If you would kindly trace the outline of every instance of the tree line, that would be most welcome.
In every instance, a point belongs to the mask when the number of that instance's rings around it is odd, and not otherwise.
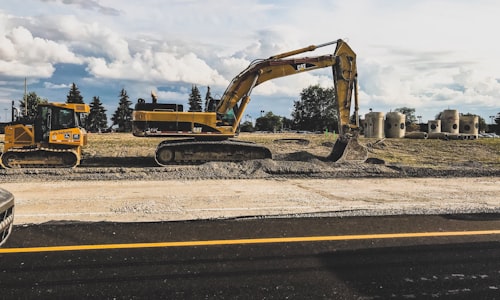
[[[338,132],[338,120],[334,87],[323,88],[318,85],[314,85],[303,89],[298,100],[293,102],[293,110],[291,114],[291,119],[273,114],[271,111],[267,112],[261,111],[261,116],[255,120],[255,124],[251,121],[245,121],[240,124],[240,130],[249,132],[256,131],[269,131],[273,132],[285,129],[316,132],[321,131]],[[132,104],[125,89],[122,89],[118,95],[119,99],[118,106],[111,118],[112,123],[111,127],[116,126],[115,130],[119,132],[132,132]],[[99,96],[93,96],[90,106],[90,111],[84,128],[91,132],[98,132],[104,129],[108,129],[108,122],[105,108],[100,100]],[[193,84],[188,100],[188,111],[195,112],[214,112],[219,101],[212,97],[209,85],[203,102],[200,91],[197,86]],[[28,119],[34,119],[39,103],[48,103],[47,99],[40,98],[34,92],[30,92],[24,99],[19,101],[21,116]],[[394,110],[406,114],[407,129],[418,128],[414,108],[402,107]],[[83,98],[76,84],[72,83],[65,103],[84,103]],[[480,130],[486,126],[484,119],[480,118]],[[500,124],[500,116],[495,119],[496,125]]]
[[[132,113],[133,109],[130,107],[132,103],[129,98],[125,89],[122,89],[119,94],[119,104],[116,110],[112,116],[111,121],[113,122],[111,126],[117,126],[117,131],[124,132],[130,132],[132,129]],[[85,123],[85,129],[91,132],[97,132],[108,129],[107,111],[99,97],[94,95],[89,105],[90,107],[90,111]],[[49,103],[48,99],[39,97],[35,92],[30,92],[21,100],[19,100],[19,118],[22,120],[33,120],[36,116],[38,104]],[[73,82],[66,98],[66,103],[73,103],[84,104],[83,97],[80,91],[75,83]]]

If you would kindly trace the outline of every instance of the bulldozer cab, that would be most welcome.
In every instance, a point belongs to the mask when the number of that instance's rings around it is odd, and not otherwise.
[[[39,104],[37,112],[37,115],[35,119],[34,129],[35,133],[35,142],[49,142],[50,131],[53,130],[69,129],[71,128],[80,127],[82,122],[81,118],[80,113],[76,113],[73,109],[56,106]]]

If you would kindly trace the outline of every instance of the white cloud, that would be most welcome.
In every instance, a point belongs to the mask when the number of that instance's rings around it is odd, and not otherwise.
[[[26,28],[21,26],[15,26],[7,15],[0,13],[0,75],[10,77],[24,77],[29,76],[41,78],[49,78],[53,73],[55,69],[53,63],[80,63],[81,61],[74,53],[70,51],[66,45],[58,43],[54,41],[38,37],[34,37],[30,31]]]
[[[20,60],[26,63],[38,62],[42,61],[43,62],[80,63],[80,60],[64,45],[48,40],[37,37],[33,37],[31,33],[26,28],[20,27],[16,27],[5,37],[10,40],[16,50],[16,59]]]
[[[118,15],[120,14],[119,10],[116,9],[112,7],[104,6],[99,3],[99,1],[91,0],[41,0],[42,2],[46,2],[50,3],[51,2],[58,3],[66,5],[74,5],[78,7],[80,7],[87,10],[94,10],[100,13],[107,15]]]
[[[173,101],[182,101],[189,98],[189,93],[186,92],[188,91],[181,92],[161,91],[159,92],[157,92],[158,99],[160,100],[172,102]]]
[[[148,94],[150,88],[197,84],[221,90],[254,59],[340,38],[346,38],[358,56],[361,108],[376,107],[387,110],[402,106],[410,106],[434,114],[433,110],[454,106],[483,111],[483,116],[490,114],[487,110],[500,110],[497,99],[500,95],[499,77],[500,60],[496,58],[500,45],[492,40],[491,33],[499,24],[500,4],[490,0],[466,1],[440,0],[407,1],[369,0],[340,1],[312,0],[305,5],[298,1],[281,2],[261,0],[253,0],[242,2],[208,0],[204,1],[146,0],[139,2],[112,0],[27,0],[21,5],[18,1],[6,0],[0,13],[0,80],[12,76],[33,76],[60,85],[53,80],[54,66],[59,63],[83,64],[88,72],[82,80],[89,85],[100,81],[124,84],[132,91],[146,90]],[[330,69],[324,72],[312,72],[267,82],[256,88],[253,94],[254,98],[276,99],[297,98],[301,90],[311,84],[331,85]],[[186,96],[181,92],[163,93],[163,99],[181,99]],[[306,55],[331,53],[334,48],[328,47]]]
[[[69,84],[56,84],[49,82],[44,82],[43,85],[45,88],[50,89],[67,89],[71,88],[71,85]]]
[[[141,53],[136,53],[132,58],[123,60],[115,60],[109,63],[102,58],[89,58],[88,71],[92,74],[97,77],[134,80],[141,81],[151,81],[159,83],[171,81],[174,82],[190,82],[194,84],[205,85],[223,85],[227,82],[217,71],[212,69],[202,60],[193,53],[185,53],[183,54],[158,51],[154,52],[149,49]]]

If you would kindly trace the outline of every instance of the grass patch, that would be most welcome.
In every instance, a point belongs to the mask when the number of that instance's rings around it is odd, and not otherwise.
[[[500,168],[500,139],[487,138],[472,140],[458,140],[390,139],[380,140],[360,137],[359,142],[364,145],[374,145],[369,150],[369,156],[383,159],[386,163],[413,166],[420,166],[436,168],[443,166],[471,166]],[[267,133],[241,133],[236,139],[254,142],[270,148],[274,155],[286,154],[304,151],[320,157],[325,157],[329,154],[337,136],[329,134]],[[115,157],[152,157],[158,144],[166,138],[150,137],[146,138],[136,137],[129,133],[95,134],[88,135],[88,145],[83,148],[84,156]],[[278,139],[305,139],[309,141],[308,145],[287,144],[273,143]],[[0,141],[4,140],[4,136],[0,134]]]

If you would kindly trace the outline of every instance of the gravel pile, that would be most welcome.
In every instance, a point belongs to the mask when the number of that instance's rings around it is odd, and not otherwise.
[[[434,168],[423,168],[382,164],[378,163],[337,163],[325,161],[307,154],[295,153],[292,157],[288,156],[279,160],[273,159],[257,160],[238,162],[209,162],[197,165],[175,165],[164,167],[151,166],[147,160],[142,168],[139,160],[126,167],[94,167],[83,164],[75,169],[0,169],[0,181],[5,182],[24,180],[39,180],[43,181],[64,180],[166,180],[240,179],[289,178],[373,178],[444,177],[469,177],[500,176],[500,170],[496,168],[485,168],[477,165],[453,166]]]

